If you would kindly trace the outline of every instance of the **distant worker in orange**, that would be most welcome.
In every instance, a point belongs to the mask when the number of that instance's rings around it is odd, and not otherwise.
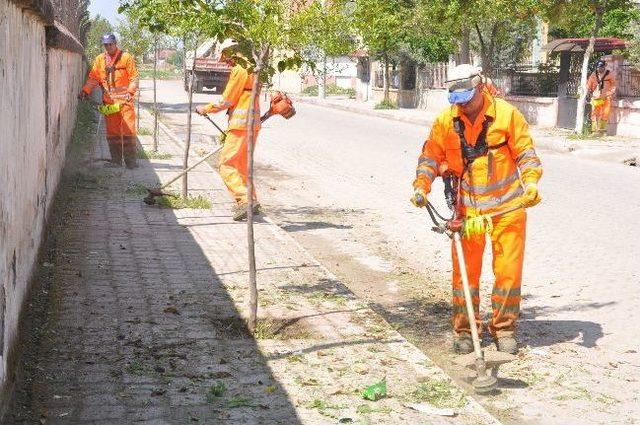
[[[101,86],[103,93],[103,105],[99,110],[105,115],[106,123],[106,134],[111,156],[112,165],[121,166],[125,163],[128,169],[137,167],[137,159],[136,116],[133,101],[139,85],[139,76],[133,56],[119,49],[116,38],[114,34],[105,34],[102,38],[102,42],[105,52],[97,56],[89,73],[87,81],[78,97],[85,99],[96,87]]]
[[[606,62],[602,59],[597,61],[596,65],[596,69],[589,77],[587,84],[587,88],[588,92],[591,96],[591,103],[592,109],[591,113],[592,127],[592,133],[606,134],[608,121],[611,109],[611,102],[616,90],[616,81],[613,75],[606,67]]]
[[[412,204],[425,208],[434,179],[446,169],[458,179],[459,195],[455,206],[460,217],[467,218],[503,211],[519,206],[528,207],[540,202],[537,183],[542,174],[541,163],[536,153],[526,120],[517,109],[502,99],[493,97],[486,88],[486,78],[470,65],[459,65],[450,72],[448,83],[450,107],[441,112],[433,124],[418,161]],[[522,207],[513,211],[493,217],[490,238],[493,255],[493,269],[495,280],[491,297],[493,314],[488,328],[495,340],[498,350],[514,354],[517,350],[516,325],[520,310],[522,272],[525,243],[526,213]],[[453,325],[455,333],[454,350],[464,355],[473,351],[469,322],[466,312],[461,277],[454,248],[453,251]],[[479,312],[479,283],[486,240],[484,233],[463,238],[462,243],[476,316],[474,325],[482,328]]]
[[[219,172],[225,184],[236,202],[232,210],[234,221],[246,220],[247,214],[248,195],[247,184],[247,171],[248,117],[252,87],[255,75],[250,73],[233,58],[240,56],[237,43],[231,40],[226,40],[221,47],[221,60],[233,66],[229,80],[219,101],[213,102],[205,106],[198,106],[195,111],[202,115],[227,110],[228,120],[228,130],[219,159]],[[255,128],[255,137],[257,138],[261,126],[259,101],[257,97],[254,108]],[[254,202],[254,213],[259,213],[260,207],[259,203]],[[255,201],[255,192],[253,196]]]

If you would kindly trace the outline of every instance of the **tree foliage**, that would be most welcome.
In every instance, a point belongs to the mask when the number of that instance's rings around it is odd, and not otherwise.
[[[98,14],[90,22],[90,29],[87,36],[87,41],[85,47],[85,51],[87,58],[91,61],[99,54],[102,52],[101,37],[106,33],[113,31],[113,27],[109,21]]]
[[[140,64],[143,60],[145,55],[149,53],[153,48],[154,38],[152,33],[146,28],[130,13],[125,13],[125,19],[123,20],[117,25],[116,30],[119,36],[119,44],[122,49],[132,54]]]

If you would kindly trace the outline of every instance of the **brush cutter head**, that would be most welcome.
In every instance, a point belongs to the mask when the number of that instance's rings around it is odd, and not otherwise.
[[[487,394],[491,393],[497,389],[497,385],[498,383],[497,378],[489,374],[484,376],[478,377],[472,381],[472,385],[476,393],[481,394]]]
[[[484,350],[483,354],[484,360],[479,360],[474,352],[458,357],[453,361],[457,365],[471,369],[476,372],[472,384],[476,393],[481,394],[487,394],[497,389],[498,382],[497,377],[498,369],[500,365],[513,361],[518,358],[514,355],[492,350]]]

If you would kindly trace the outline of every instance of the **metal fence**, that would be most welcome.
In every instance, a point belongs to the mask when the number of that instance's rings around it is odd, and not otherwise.
[[[391,69],[389,72],[390,80],[389,89],[399,89],[401,80],[401,75],[400,70],[396,69]],[[384,88],[384,69],[377,69],[375,72],[375,76],[374,87],[379,88]]]
[[[515,95],[547,97],[553,97],[557,96],[558,91],[559,69],[554,66],[534,67],[525,65],[499,69],[494,70],[492,79],[495,86],[506,94]]]
[[[446,88],[446,83],[448,72],[448,64],[443,62],[439,63],[433,63],[427,64],[419,71],[422,75],[420,80],[424,81],[425,88],[437,89],[441,89]]]

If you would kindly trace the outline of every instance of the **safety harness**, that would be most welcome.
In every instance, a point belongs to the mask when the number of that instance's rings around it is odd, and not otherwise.
[[[105,60],[105,66],[106,80],[108,91],[111,91],[115,86],[115,74],[116,66],[123,54],[122,50],[119,50],[116,56],[109,66]]]
[[[595,76],[598,83],[598,87],[601,92],[604,88],[604,84],[607,76],[609,75],[610,71],[608,70],[606,70],[601,80],[597,71],[595,72]]]
[[[453,126],[460,139],[463,163],[467,169],[475,159],[490,154],[490,150],[497,150],[508,143],[505,141],[496,145],[488,146],[486,139],[489,128],[494,120],[490,117],[485,117],[483,124],[482,130],[473,146],[468,143],[464,134],[465,126],[463,122],[458,116],[453,119]]]

